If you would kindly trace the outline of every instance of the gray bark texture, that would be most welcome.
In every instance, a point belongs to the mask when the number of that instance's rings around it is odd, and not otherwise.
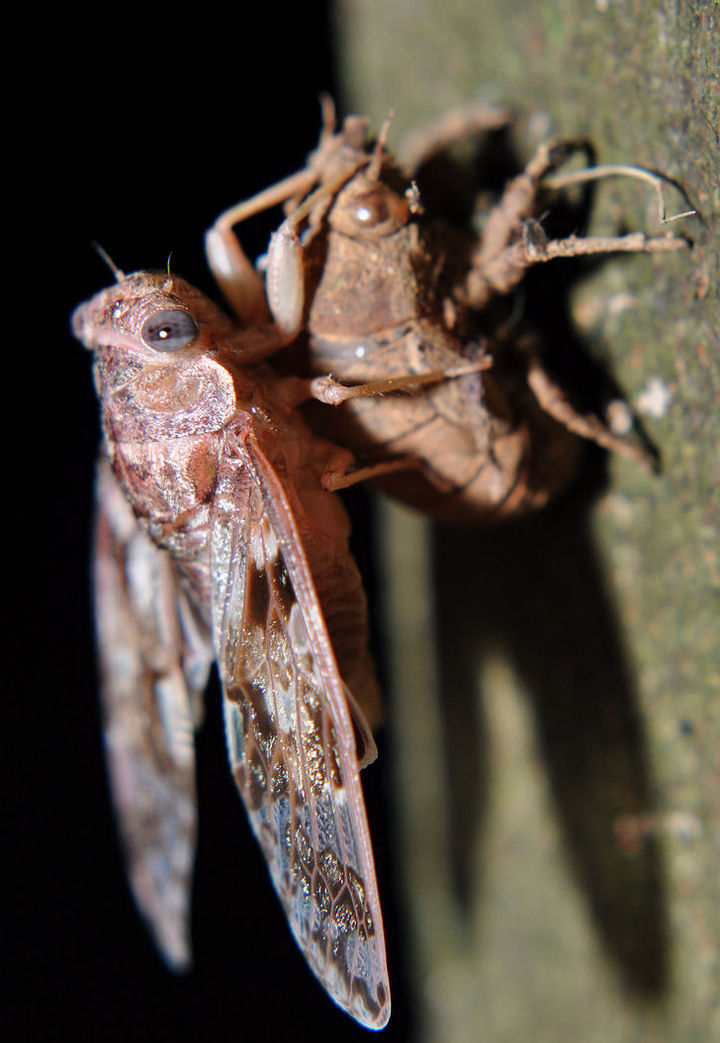
[[[340,69],[351,109],[368,114],[376,127],[393,108],[389,147],[451,107],[478,98],[514,108],[513,144],[523,162],[542,138],[589,140],[600,162],[634,164],[664,173],[682,187],[699,214],[677,226],[693,240],[693,249],[672,255],[607,257],[569,284],[560,266],[557,278],[573,343],[609,371],[660,452],[662,473],[650,477],[626,461],[609,457],[573,494],[531,518],[493,530],[435,530],[400,508],[386,507],[383,569],[392,659],[388,715],[396,777],[397,864],[406,901],[405,960],[411,968],[419,1038],[432,1043],[543,1041],[681,1043],[720,1040],[720,103],[720,4],[707,2],[588,0],[530,3],[526,0],[338,0],[336,14]],[[612,179],[595,187],[589,232],[658,231],[656,199],[638,182]],[[668,212],[688,209],[679,191],[667,189]]]

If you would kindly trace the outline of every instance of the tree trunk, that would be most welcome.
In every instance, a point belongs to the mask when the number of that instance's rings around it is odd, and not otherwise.
[[[638,413],[663,462],[660,476],[649,476],[616,457],[582,478],[573,494],[530,519],[494,530],[437,530],[398,508],[387,507],[384,561],[392,663],[388,702],[397,784],[397,842],[408,913],[405,936],[419,1037],[429,1043],[544,1041],[706,1041],[720,1038],[720,146],[719,80],[720,10],[717,4],[605,0],[546,3],[440,0],[339,0],[337,18],[341,69],[351,109],[369,114],[376,127],[392,107],[391,144],[453,106],[478,97],[515,108],[514,143],[523,160],[541,138],[587,138],[601,163],[635,164],[667,174],[682,186],[699,215],[679,225],[695,242],[692,250],[671,255],[608,257],[570,285],[565,267],[554,268],[552,306],[566,313],[551,329],[568,331],[569,343],[603,363]],[[590,232],[609,235],[628,228],[657,232],[656,201],[635,181],[612,180],[596,187]],[[668,211],[688,209],[679,192],[668,189]]]

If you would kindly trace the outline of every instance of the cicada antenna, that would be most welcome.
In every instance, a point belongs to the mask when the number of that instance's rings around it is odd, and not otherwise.
[[[167,277],[165,282],[163,285],[163,290],[168,293],[174,293],[174,283],[173,276],[171,272],[172,251],[168,255],[166,268],[167,270]]]
[[[98,242],[93,241],[92,246],[95,251],[110,269],[117,282],[122,281],[125,277],[125,273],[116,265],[107,252]]]
[[[368,178],[377,179],[381,170],[384,150],[390,126],[394,117],[394,110],[390,109],[386,118],[382,124],[376,140],[372,155],[372,159],[367,171]]]
[[[337,124],[336,109],[334,101],[330,94],[326,92],[321,92],[319,96],[319,100],[321,108],[321,116],[322,128],[320,138],[321,145],[327,140],[332,137],[335,132]]]

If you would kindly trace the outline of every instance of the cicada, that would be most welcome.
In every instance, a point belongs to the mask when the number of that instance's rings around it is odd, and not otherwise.
[[[663,251],[685,248],[686,240],[672,235],[547,239],[539,220],[554,171],[573,147],[541,145],[522,173],[507,183],[496,205],[484,209],[481,229],[452,223],[440,212],[427,212],[415,175],[437,149],[458,135],[495,129],[507,121],[507,114],[470,105],[414,139],[404,166],[385,148],[385,127],[376,140],[369,137],[367,120],[353,115],[336,131],[332,108],[328,105],[321,141],[303,170],[220,216],[207,238],[208,256],[223,291],[232,300],[235,277],[225,260],[233,250],[235,271],[244,272],[238,245],[231,243],[232,227],[257,211],[284,200],[287,215],[272,240],[266,263],[267,294],[276,316],[290,325],[303,310],[306,352],[302,364],[308,374],[329,375],[336,386],[337,415],[317,415],[315,427],[351,449],[364,464],[362,478],[376,476],[383,490],[440,520],[465,523],[490,522],[536,509],[566,486],[578,469],[584,438],[639,462],[648,462],[647,446],[618,436],[598,417],[578,409],[544,365],[536,332],[515,320],[507,303],[529,267],[556,258],[621,251]],[[638,170],[612,167],[586,172],[586,179]],[[393,389],[379,383],[393,379]]]
[[[380,903],[359,770],[376,753],[368,721],[378,716],[379,694],[367,641],[367,610],[360,575],[348,548],[349,520],[337,496],[325,490],[326,474],[343,467],[347,453],[310,433],[295,407],[308,392],[306,381],[277,378],[261,359],[279,343],[277,328],[266,323],[242,330],[195,288],[173,274],[143,272],[125,276],[118,271],[116,283],[75,309],[73,332],[92,352],[103,434],[97,481],[95,596],[107,763],[132,892],[168,965],[181,970],[190,964],[189,910],[196,827],[193,733],[202,718],[201,698],[214,660],[222,682],[224,719],[231,769],[293,934],[313,972],[335,1002],[367,1028],[382,1029],[390,1015],[390,1001]]]

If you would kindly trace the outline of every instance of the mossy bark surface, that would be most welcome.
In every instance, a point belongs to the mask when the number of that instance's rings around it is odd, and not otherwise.
[[[604,0],[534,4],[517,0],[338,0],[338,54],[350,108],[369,114],[377,126],[392,107],[391,144],[453,106],[477,97],[514,107],[516,150],[525,159],[542,137],[590,140],[601,163],[630,163],[663,172],[682,186],[699,215],[680,226],[694,242],[691,250],[671,255],[611,258],[572,279],[557,266],[558,297],[574,343],[609,370],[661,454],[662,473],[653,477],[616,458],[593,463],[570,495],[537,516],[492,532],[433,530],[407,512],[387,507],[384,567],[393,659],[389,711],[397,769],[397,840],[408,911],[406,938],[420,1039],[436,1041],[693,1041],[720,1039],[720,196],[720,7],[716,4]],[[598,235],[636,228],[657,232],[657,203],[639,183],[612,180],[596,188],[589,231]],[[668,189],[668,211],[687,209],[680,193]]]

